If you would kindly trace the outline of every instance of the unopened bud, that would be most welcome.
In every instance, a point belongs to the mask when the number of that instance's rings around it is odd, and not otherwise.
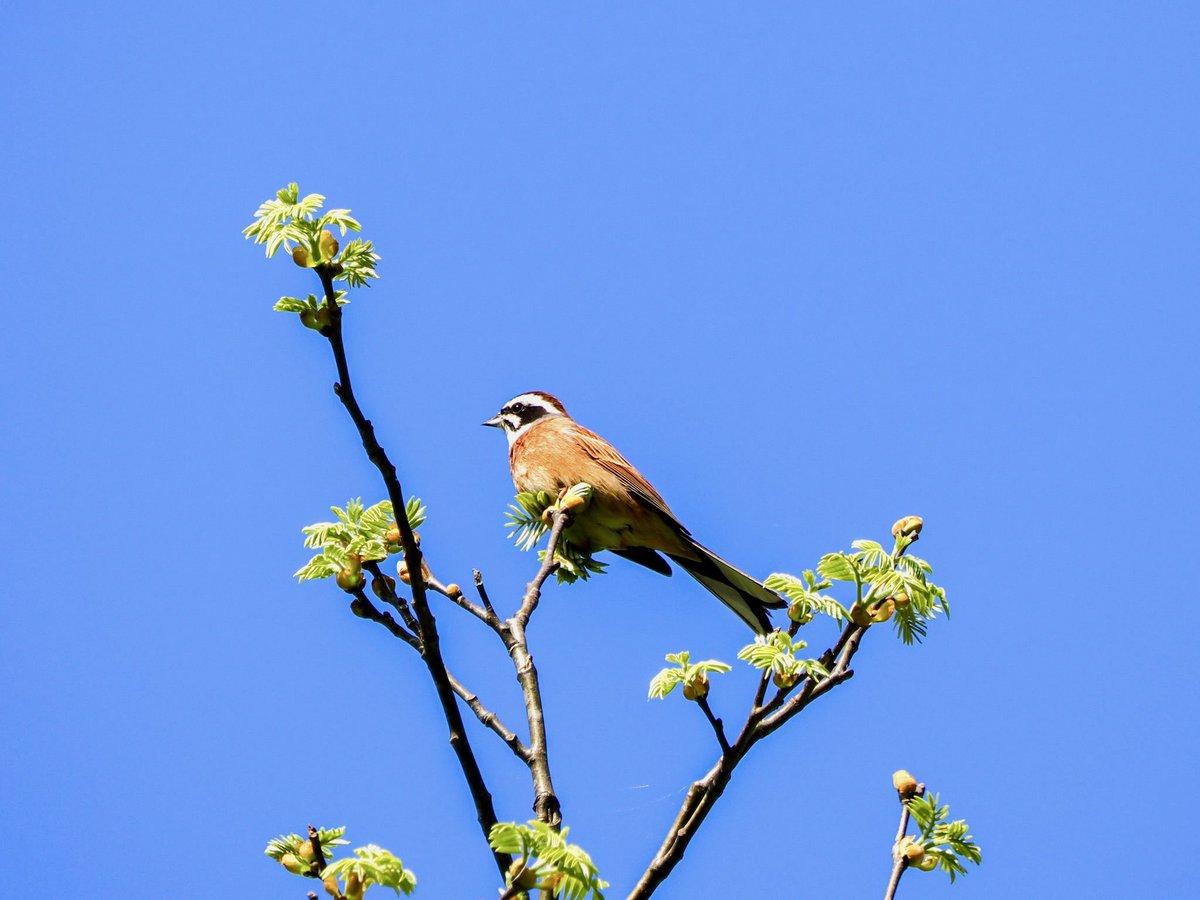
[[[332,875],[322,878],[322,883],[327,893],[336,898],[342,897],[337,878]]]
[[[397,575],[401,581],[407,584],[411,584],[411,573],[406,557],[397,563]],[[426,561],[422,557],[420,571],[423,582],[429,584],[433,579],[432,573]]]
[[[891,598],[897,608],[909,605],[910,599],[907,593],[901,592]]]
[[[385,600],[389,593],[394,594],[395,588],[395,579],[386,575],[381,575],[373,578],[371,585],[373,593],[381,600]]]
[[[365,889],[357,872],[351,871],[346,875],[346,884],[344,894],[345,900],[362,900]]]
[[[867,627],[874,623],[874,619],[864,606],[857,605],[853,605],[849,612],[849,617],[854,624],[863,627]]]
[[[912,863],[914,867],[926,872],[934,870],[938,864],[938,858],[936,855],[926,854],[919,861]]]
[[[893,775],[893,784],[898,793],[903,797],[907,797],[915,794],[918,788],[918,783],[914,776],[906,770],[897,770]]]
[[[925,850],[923,845],[915,840],[910,838],[903,848],[903,854],[908,861],[910,865],[915,865],[920,863],[923,859],[925,855]]]
[[[895,604],[893,600],[889,599],[875,607],[872,617],[874,622],[879,623],[888,621],[891,617],[895,609]]]
[[[572,511],[581,511],[589,504],[592,491],[586,484],[579,484],[567,490],[561,499],[559,505],[564,509]]]
[[[795,601],[788,609],[788,618],[799,625],[805,625],[813,619],[813,613],[803,601]]]
[[[450,597],[460,597],[462,594],[462,588],[456,583],[450,583],[444,587],[446,592]]]
[[[323,230],[319,237],[319,245],[323,259],[327,261],[332,259],[338,252],[339,246],[338,242],[334,235],[328,230]]]
[[[892,528],[892,533],[894,537],[906,536],[916,540],[922,529],[923,525],[923,520],[920,516],[910,515],[902,518],[895,522]]]
[[[706,697],[710,687],[708,678],[706,673],[701,672],[684,685],[683,691],[685,699],[692,701],[697,701]]]
[[[364,583],[364,578],[360,569],[356,571],[353,567],[348,566],[339,571],[335,579],[338,586],[345,591],[350,592],[362,587]]]
[[[298,847],[296,852],[298,856],[310,862],[315,861],[315,850],[311,840],[304,840]]]
[[[290,873],[300,875],[307,871],[308,865],[300,860],[295,854],[289,852],[282,855],[279,860],[280,864]]]
[[[384,541],[388,544],[401,544],[401,533],[398,525],[393,525],[385,532]]]
[[[519,857],[510,864],[508,871],[511,884],[521,891],[527,891],[533,889],[537,883],[537,875],[532,869],[526,868],[526,858]]]
[[[312,308],[307,308],[299,313],[300,320],[305,327],[315,330],[320,330],[321,326],[318,315],[319,310]]]
[[[310,257],[307,248],[299,245],[292,249],[292,257],[295,264],[300,267],[306,268],[310,268]]]
[[[790,689],[800,681],[800,672],[792,671],[785,672],[776,670],[772,677],[772,682],[778,689]]]

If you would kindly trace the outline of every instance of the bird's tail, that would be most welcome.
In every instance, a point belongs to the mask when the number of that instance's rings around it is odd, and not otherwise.
[[[766,634],[773,630],[766,610],[782,608],[788,604],[781,597],[750,576],[726,562],[703,546],[692,542],[691,547],[696,555],[696,560],[668,553],[669,557],[738,615],[750,627],[759,634]]]

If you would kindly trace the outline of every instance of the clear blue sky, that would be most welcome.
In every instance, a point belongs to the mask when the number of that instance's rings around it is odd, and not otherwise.
[[[750,572],[796,571],[911,512],[927,520],[920,547],[955,606],[918,649],[872,632],[850,682],[760,748],[741,770],[662,897],[738,897],[761,875],[787,884],[778,896],[880,896],[897,812],[889,774],[903,765],[948,797],[984,846],[985,864],[951,889],[942,876],[907,875],[902,897],[1192,896],[1197,730],[1189,575],[1196,535],[1200,11],[1191,3],[610,5],[38,4],[8,9],[2,66],[8,285],[4,330],[3,524],[9,561],[0,610],[0,788],[12,885],[38,882],[54,898],[300,898],[308,887],[261,856],[266,839],[315,820],[393,849],[419,874],[421,898],[494,898],[497,885],[419,661],[379,628],[351,617],[333,585],[296,585],[301,527],[353,495],[377,500],[382,490],[330,388],[333,368],[321,340],[270,308],[278,295],[314,289],[301,271],[240,239],[254,206],[290,179],[355,211],[382,252],[381,281],[349,309],[348,339],[362,400],[411,490],[431,507],[424,544],[443,579],[465,581],[477,565],[509,605],[534,564],[505,541],[501,514],[511,495],[502,436],[477,425],[519,390],[548,389],[630,456],[701,539]],[[696,584],[615,564],[606,578],[548,594],[533,629],[565,819],[621,897],[657,845],[689,782],[709,766],[713,742],[696,708],[643,699],[665,651],[732,658],[747,632]],[[475,622],[440,606],[447,658],[510,721],[520,718],[509,662]],[[503,818],[524,820],[531,800],[524,769],[486,732],[471,731]],[[745,703],[745,678],[714,694],[718,711],[732,718]]]

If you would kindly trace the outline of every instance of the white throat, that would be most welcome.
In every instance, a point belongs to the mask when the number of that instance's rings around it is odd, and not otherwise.
[[[505,416],[506,427],[504,429],[510,449],[517,439],[542,421],[544,419],[539,419],[521,426],[515,416]]]

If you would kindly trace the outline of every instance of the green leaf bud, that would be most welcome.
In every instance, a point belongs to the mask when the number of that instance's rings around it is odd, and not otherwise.
[[[526,867],[526,859],[518,856],[510,865],[508,871],[511,884],[521,891],[527,891],[536,887],[538,879],[535,871]]]
[[[364,578],[360,568],[357,572],[349,566],[340,570],[335,579],[338,586],[345,591],[350,592],[362,587],[364,583]]]
[[[710,686],[708,678],[706,673],[701,672],[684,685],[683,692],[685,699],[692,701],[697,701],[706,697],[709,691]]]
[[[289,852],[282,855],[279,860],[280,864],[290,873],[299,875],[304,873],[308,870],[309,865],[303,862],[294,854]]]
[[[327,261],[332,259],[337,254],[339,247],[338,241],[330,230],[323,230],[319,237],[319,245],[323,260]]]

